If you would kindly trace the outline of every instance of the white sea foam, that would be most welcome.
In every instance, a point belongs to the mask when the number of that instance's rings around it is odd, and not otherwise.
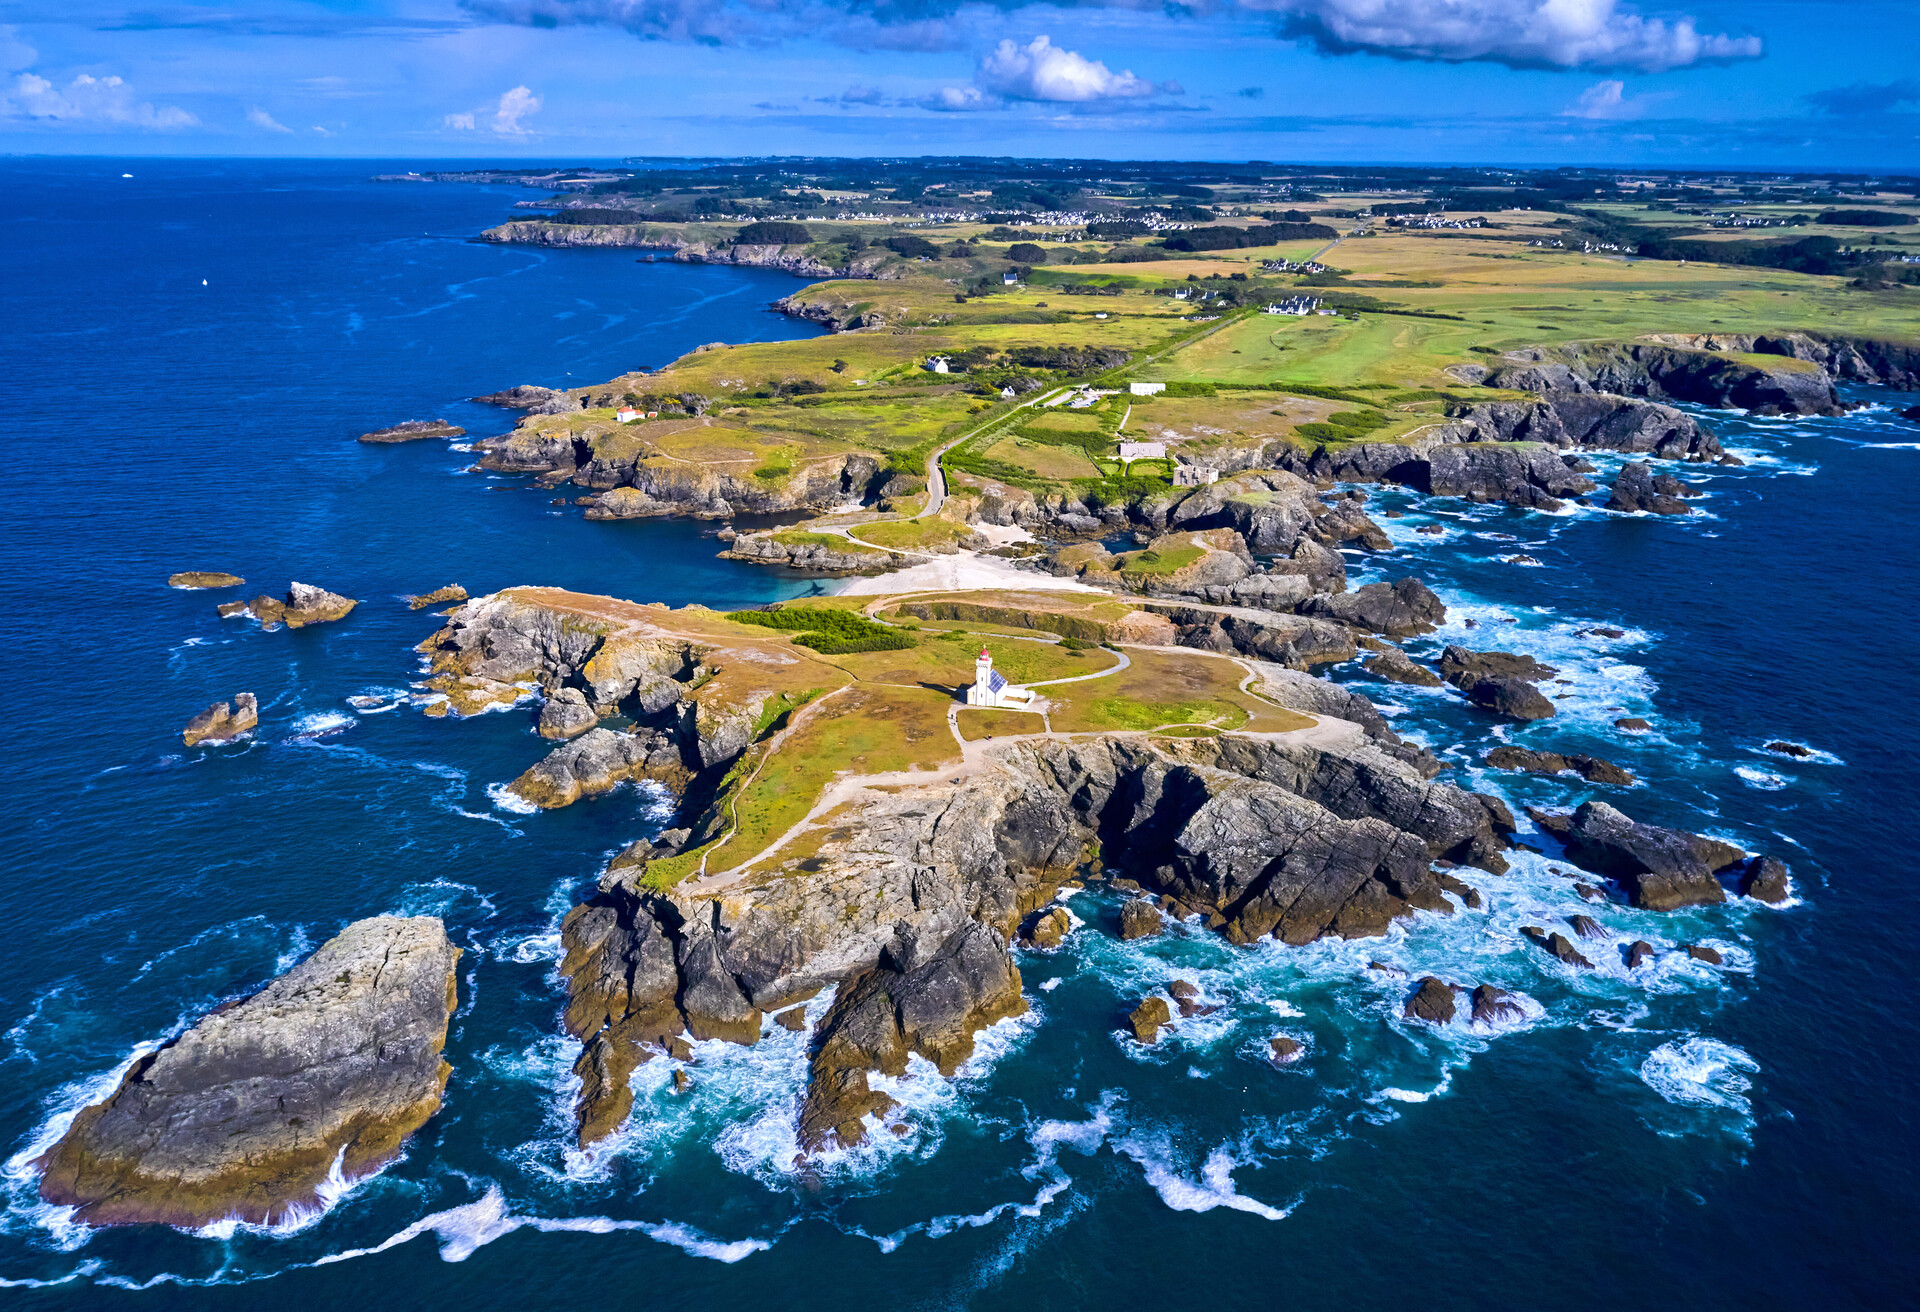
[[[1167,1139],[1137,1130],[1113,1142],[1115,1150],[1133,1159],[1141,1168],[1147,1182],[1171,1210],[1202,1213],[1223,1207],[1246,1212],[1273,1221],[1283,1220],[1291,1213],[1292,1205],[1281,1209],[1239,1193],[1231,1176],[1237,1167],[1249,1164],[1222,1146],[1211,1151],[1194,1178],[1183,1175],[1176,1164]]]
[[[1744,1116],[1750,1113],[1751,1076],[1760,1072],[1759,1064],[1740,1047],[1698,1035],[1660,1045],[1639,1066],[1639,1077],[1669,1103],[1728,1109]]]
[[[481,1199],[423,1217],[377,1245],[330,1254],[314,1261],[317,1266],[384,1252],[430,1232],[439,1238],[441,1259],[448,1262],[462,1262],[484,1245],[526,1227],[543,1232],[578,1232],[600,1234],[634,1230],[693,1255],[731,1264],[771,1247],[771,1241],[757,1238],[729,1241],[715,1239],[690,1226],[675,1222],[654,1223],[597,1216],[554,1218],[517,1214],[511,1209],[499,1187],[490,1185]]]
[[[513,814],[526,815],[536,814],[540,808],[511,791],[510,785],[506,783],[493,783],[486,787],[486,794],[495,807]]]
[[[1751,766],[1737,765],[1732,770],[1747,786],[1764,791],[1776,791],[1786,788],[1792,780],[1785,776]]]
[[[310,740],[339,733],[357,723],[353,716],[340,712],[328,711],[305,715],[296,720],[292,727],[293,731],[288,741]]]

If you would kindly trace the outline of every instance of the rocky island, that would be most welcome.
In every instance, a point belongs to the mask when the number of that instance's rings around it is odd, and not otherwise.
[[[209,1013],[179,1037],[136,1059],[112,1096],[83,1110],[42,1160],[41,1197],[74,1210],[76,1218],[95,1226],[150,1222],[195,1228],[228,1219],[269,1224],[317,1207],[323,1184],[360,1177],[395,1157],[408,1137],[438,1111],[451,1068],[441,1055],[456,999],[455,950],[438,919],[378,917],[353,923],[263,990]]]

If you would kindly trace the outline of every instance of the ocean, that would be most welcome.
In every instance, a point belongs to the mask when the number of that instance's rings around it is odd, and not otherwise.
[[[501,249],[469,240],[532,192],[368,181],[389,163],[0,160],[0,340],[14,380],[4,433],[13,475],[0,567],[11,614],[0,909],[0,1282],[22,1308],[459,1305],[537,1309],[720,1296],[745,1306],[1047,1309],[1291,1303],[1371,1308],[1904,1306],[1916,1272],[1912,1085],[1920,1074],[1904,830],[1920,788],[1909,738],[1920,718],[1912,507],[1920,496],[1920,430],[1893,413],[1917,398],[1858,391],[1870,408],[1833,420],[1701,414],[1746,467],[1685,472],[1710,490],[1689,520],[1523,512],[1366,489],[1397,550],[1348,558],[1356,582],[1418,574],[1449,603],[1449,627],[1408,647],[1430,657],[1447,641],[1533,653],[1559,669],[1560,715],[1540,726],[1497,728],[1444,692],[1375,684],[1354,666],[1332,671],[1514,809],[1604,797],[1636,817],[1726,836],[1789,861],[1797,897],[1783,910],[1746,902],[1667,915],[1581,904],[1551,858],[1520,853],[1506,877],[1475,877],[1487,909],[1419,920],[1379,940],[1237,950],[1197,929],[1121,944],[1104,893],[1071,897],[1078,928],[1057,955],[1022,954],[1031,1013],[990,1030],[957,1081],[917,1066],[889,1090],[912,1110],[912,1133],[795,1172],[792,1112],[805,1072],[804,1038],[776,1028],[755,1048],[702,1044],[691,1093],[673,1095],[664,1061],[640,1068],[634,1123],[592,1157],[569,1147],[570,1045],[559,1030],[558,921],[615,849],[664,825],[672,799],[644,789],[533,816],[498,805],[498,787],[544,754],[524,712],[434,721],[404,700],[434,619],[399,598],[456,581],[475,593],[534,582],[653,601],[744,606],[832,587],[713,558],[719,544],[690,522],[591,523],[522,479],[468,472],[472,457],[437,441],[368,448],[353,436],[403,419],[446,417],[478,437],[508,430],[516,415],[461,399],[515,384],[597,381],[708,342],[787,339],[819,331],[768,308],[798,282],[766,271],[637,262],[632,252]],[[396,1163],[280,1229],[84,1231],[37,1201],[30,1161],[141,1052],[294,962],[349,920],[382,912],[439,914],[464,952],[447,1104]],[[301,579],[362,600],[346,622],[275,634],[213,614],[224,593],[170,591],[166,575],[190,568],[243,573],[248,596]],[[1524,993],[1526,1018],[1493,1031],[1436,1033],[1399,1020],[1406,984],[1368,963]],[[1522,940],[1518,927],[1580,911],[1662,950],[1651,971],[1567,971]],[[1615,759],[1644,781],[1628,792],[1480,769],[1498,741]],[[1220,1008],[1148,1051],[1119,1038],[1122,1014],[1143,991],[1179,977]],[[261,726],[244,747],[183,753],[178,730],[196,710],[245,689],[260,696]],[[1286,1071],[1261,1057],[1276,1032],[1307,1045]],[[1688,942],[1720,950],[1720,968],[1689,960]]]

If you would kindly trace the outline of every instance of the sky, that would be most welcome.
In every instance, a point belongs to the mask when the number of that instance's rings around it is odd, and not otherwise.
[[[1636,0],[1108,0],[1036,4],[1014,0],[477,0],[0,0],[0,153],[601,160],[630,156],[1002,154],[1047,157],[1315,162],[1653,165],[1920,173],[1920,0],[1700,0],[1671,8]]]

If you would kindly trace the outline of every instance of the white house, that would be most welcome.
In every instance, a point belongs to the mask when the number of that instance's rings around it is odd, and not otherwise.
[[[1133,382],[1128,385],[1130,394],[1136,396],[1152,396],[1163,392],[1166,386],[1165,382]]]
[[[976,676],[973,684],[966,691],[966,702],[969,706],[1020,709],[1029,708],[1035,696],[1028,690],[1009,683],[1001,674],[994,670],[990,652],[983,647],[976,661]]]
[[[1128,466],[1133,460],[1148,459],[1164,459],[1166,455],[1166,445],[1162,442],[1120,442],[1119,447],[1119,459]]]
[[[620,407],[616,413],[617,422],[624,424],[630,423],[643,418],[642,412],[632,406],[628,405]]]
[[[1173,481],[1176,486],[1204,486],[1217,481],[1220,475],[1218,470],[1210,467],[1195,465],[1180,465],[1174,470]]]
[[[950,362],[948,357],[941,355],[929,356],[924,366],[928,371],[938,374],[948,374],[950,370]]]
[[[1017,395],[1014,389],[1009,385],[1001,389],[999,394],[1002,399],[1009,400],[1014,399]]]
[[[1012,286],[1019,284],[1019,276],[1017,272],[1010,270],[1003,274],[1003,285]]]

